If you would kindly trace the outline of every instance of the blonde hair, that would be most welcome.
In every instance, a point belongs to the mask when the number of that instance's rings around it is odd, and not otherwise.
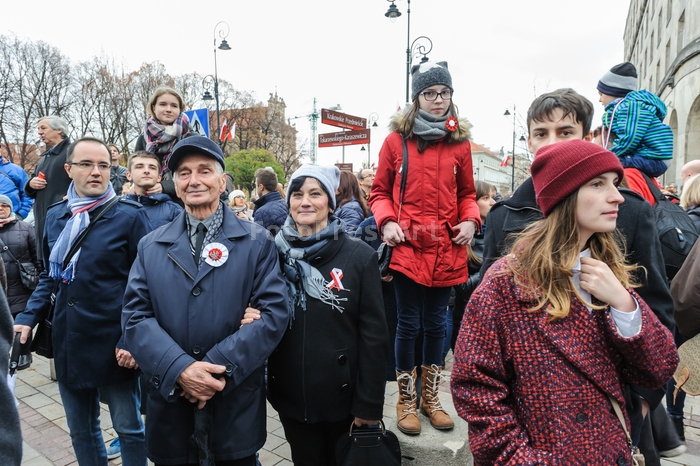
[[[515,282],[525,290],[526,294],[532,297],[536,304],[528,310],[533,312],[544,308],[550,316],[551,321],[566,317],[571,309],[571,292],[587,306],[597,310],[605,309],[606,305],[600,305],[586,302],[579,293],[572,281],[574,267],[579,259],[579,234],[576,218],[577,191],[558,205],[547,217],[528,226],[519,236],[513,245],[511,251],[515,260],[510,261],[508,267],[513,274]],[[615,276],[625,288],[629,288],[639,286],[630,276],[641,267],[625,263],[624,246],[624,239],[616,229],[612,232],[594,233],[587,243],[592,258],[599,260],[607,264]]]
[[[149,100],[147,104],[146,110],[149,115],[155,118],[155,105],[160,97],[166,94],[173,95],[178,101],[180,109],[180,113],[184,111],[184,103],[183,99],[179,93],[174,89],[170,87],[166,86],[161,86],[156,88]]]
[[[692,206],[700,206],[700,174],[696,174],[687,180],[684,185],[680,199],[680,205],[684,210],[688,210]]]

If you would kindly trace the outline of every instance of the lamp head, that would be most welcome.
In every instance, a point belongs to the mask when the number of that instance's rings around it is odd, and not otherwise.
[[[231,50],[231,48],[226,40],[227,39],[223,39],[221,43],[218,48],[221,50],[228,51],[226,50]]]
[[[397,18],[401,16],[401,13],[395,5],[393,0],[387,0],[392,2],[391,3],[391,4],[385,15],[387,17],[393,22],[395,22]]]

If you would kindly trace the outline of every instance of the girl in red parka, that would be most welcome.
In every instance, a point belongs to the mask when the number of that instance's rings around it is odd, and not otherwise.
[[[624,199],[617,189],[624,172],[615,154],[583,140],[571,140],[540,148],[531,169],[537,202],[545,218],[524,230],[514,244],[510,254],[496,262],[472,296],[465,313],[457,343],[451,381],[453,398],[459,415],[469,422],[469,441],[476,465],[536,464],[541,465],[594,465],[632,464],[627,415],[622,423],[612,409],[616,403],[624,411],[623,384],[631,383],[654,389],[661,387],[672,375],[679,360],[672,336],[632,288],[629,273],[638,267],[627,265],[618,243],[616,224],[618,206]]]
[[[407,434],[420,434],[420,423],[416,413],[415,368],[415,341],[423,327],[421,412],[430,418],[431,425],[438,429],[452,429],[454,424],[439,402],[438,393],[442,367],[442,349],[445,336],[446,310],[452,286],[465,282],[468,277],[466,246],[481,226],[473,179],[468,123],[459,119],[457,109],[452,100],[452,80],[446,62],[425,62],[412,68],[412,104],[408,111],[395,115],[391,127],[393,133],[387,137],[380,152],[379,163],[369,202],[378,227],[386,243],[394,248],[390,267],[397,299],[398,322],[395,344],[397,380],[400,388],[397,409],[398,429]],[[409,163],[403,196],[400,187],[404,155]]]

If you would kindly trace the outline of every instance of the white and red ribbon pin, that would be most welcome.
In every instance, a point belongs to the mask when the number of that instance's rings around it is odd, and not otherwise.
[[[228,248],[222,244],[217,242],[213,242],[205,246],[202,252],[202,257],[206,263],[214,267],[218,267],[222,265],[227,261],[229,254]]]
[[[340,291],[345,289],[342,284],[341,279],[343,278],[343,274],[342,270],[338,268],[334,268],[331,272],[331,281],[328,286],[329,290],[336,288]]]

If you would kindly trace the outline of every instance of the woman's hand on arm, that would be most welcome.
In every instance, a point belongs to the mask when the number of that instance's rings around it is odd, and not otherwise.
[[[623,286],[607,265],[603,262],[589,257],[581,257],[581,265],[580,284],[581,288],[589,293],[596,298],[608,304],[614,308],[622,312],[634,312],[637,308],[637,304],[630,294]]]
[[[393,221],[389,221],[383,226],[382,231],[383,238],[387,243],[388,245],[393,247],[400,243],[405,241],[405,236],[401,228],[398,223]]]
[[[241,321],[241,327],[244,325],[253,323],[256,320],[260,320],[261,316],[260,310],[251,307],[247,307],[242,320]]]

